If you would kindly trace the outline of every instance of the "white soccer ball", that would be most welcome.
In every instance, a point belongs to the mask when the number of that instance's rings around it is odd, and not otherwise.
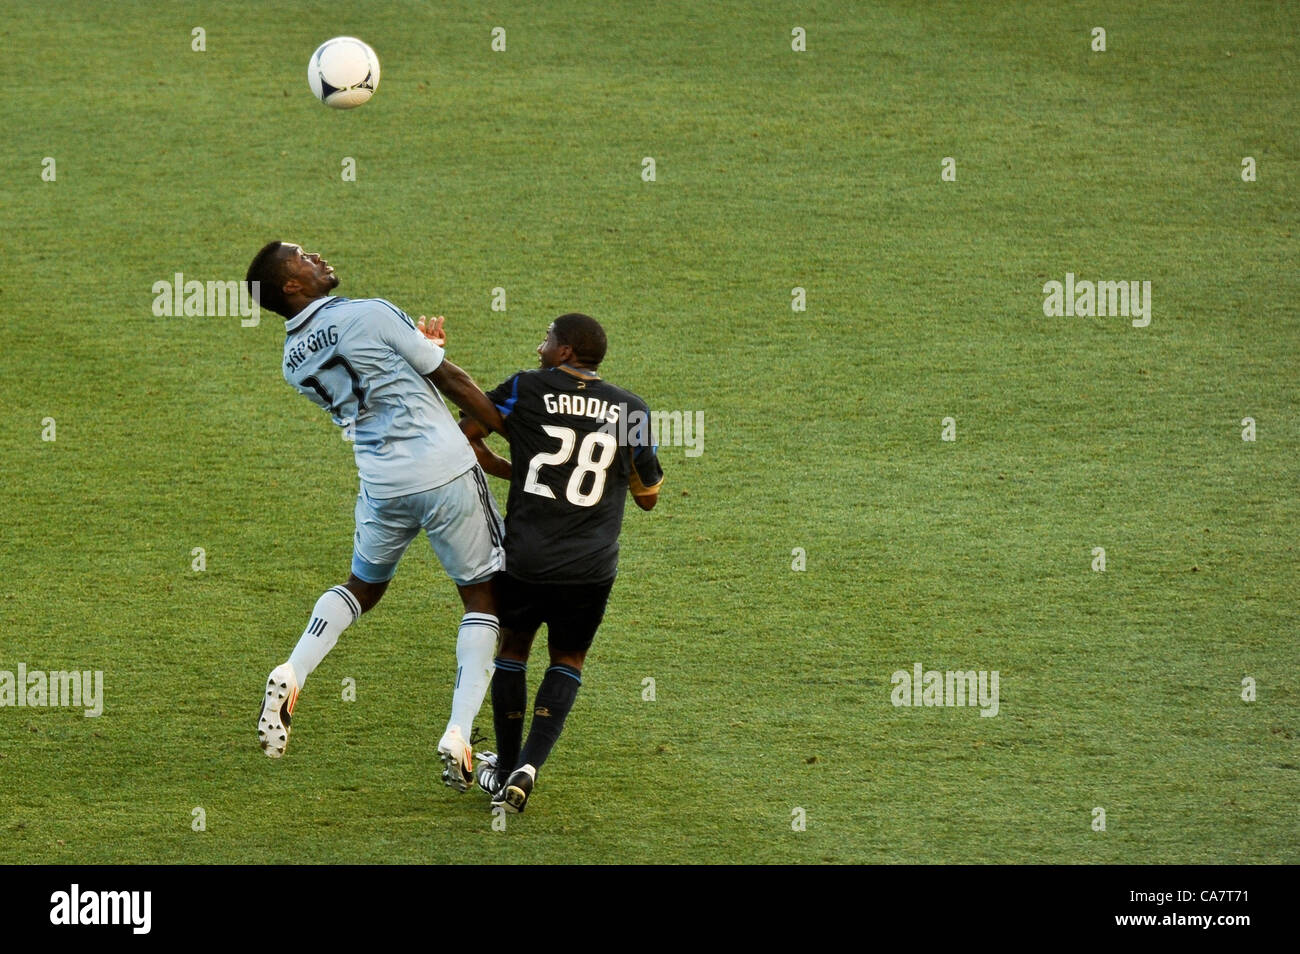
[[[327,106],[342,109],[352,108],[367,102],[377,89],[380,76],[380,64],[374,51],[367,43],[352,37],[336,37],[325,42],[312,54],[308,69],[309,84],[315,96]]]

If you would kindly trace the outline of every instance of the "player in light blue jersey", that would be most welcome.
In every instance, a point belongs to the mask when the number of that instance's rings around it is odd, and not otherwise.
[[[333,268],[316,253],[307,253],[298,245],[276,241],[261,249],[250,266],[246,279],[259,304],[285,317],[284,377],[295,389],[326,410],[352,438],[360,478],[351,576],[321,596],[290,658],[270,673],[259,717],[258,742],[269,757],[283,756],[299,690],[348,626],[379,602],[407,546],[422,528],[465,604],[456,647],[458,665],[450,718],[438,747],[447,785],[464,792],[474,781],[469,735],[490,681],[499,628],[490,579],[504,565],[503,524],[474,454],[441,394],[493,431],[505,429],[499,411],[465,372],[444,358],[442,320],[415,322],[385,299],[352,300],[328,294],[339,284]]]

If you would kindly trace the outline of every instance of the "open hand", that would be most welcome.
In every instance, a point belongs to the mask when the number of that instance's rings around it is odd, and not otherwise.
[[[440,316],[430,319],[425,316],[420,316],[416,324],[417,329],[428,339],[440,347],[445,348],[447,338],[444,328],[444,317]]]

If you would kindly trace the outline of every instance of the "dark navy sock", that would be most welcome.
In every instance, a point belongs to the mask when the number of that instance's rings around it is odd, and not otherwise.
[[[506,774],[517,764],[523,737],[524,713],[527,701],[526,664],[518,661],[497,657],[494,662],[496,667],[491,686],[494,726],[498,749],[498,765]]]
[[[567,665],[557,664],[547,669],[537,694],[533,717],[527,740],[515,766],[528,764],[540,769],[560,735],[567,717],[574,703],[581,681],[579,671]]]

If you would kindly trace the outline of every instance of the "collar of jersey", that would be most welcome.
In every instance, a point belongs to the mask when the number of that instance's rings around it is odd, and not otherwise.
[[[285,320],[285,328],[286,334],[292,334],[301,328],[322,307],[334,301],[341,300],[333,296],[326,296],[312,301],[293,317]]]
[[[567,365],[568,364],[562,364],[554,367],[555,370],[563,371],[573,376],[583,380],[600,380],[600,376],[596,372]]]

